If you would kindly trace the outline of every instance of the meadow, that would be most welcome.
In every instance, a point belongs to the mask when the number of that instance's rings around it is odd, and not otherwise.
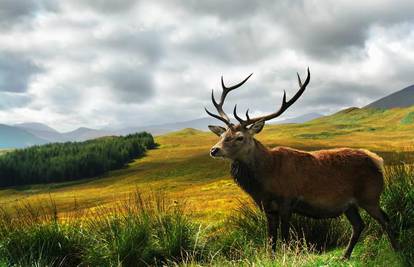
[[[0,243],[0,252],[5,265],[21,264],[58,265],[115,266],[119,265],[128,266],[151,264],[186,265],[208,265],[311,266],[401,266],[410,264],[413,257],[414,193],[413,187],[414,138],[414,107],[389,110],[359,109],[353,108],[303,124],[269,125],[256,137],[270,147],[283,145],[308,150],[335,147],[354,147],[371,149],[384,157],[387,167],[387,188],[383,197],[383,206],[391,215],[397,229],[401,231],[400,240],[404,245],[402,253],[394,253],[376,224],[368,220],[368,227],[350,262],[340,261],[340,255],[349,235],[350,228],[343,219],[316,221],[295,218],[295,230],[292,234],[298,237],[289,245],[280,244],[274,256],[269,250],[265,235],[263,215],[250,203],[247,195],[238,188],[229,176],[229,162],[211,159],[208,155],[209,148],[217,141],[217,137],[211,133],[188,129],[156,137],[159,147],[146,152],[146,156],[130,163],[127,167],[90,179],[68,182],[6,188],[0,191],[0,202],[2,210],[0,233],[4,242]],[[75,262],[67,262],[70,257]]]

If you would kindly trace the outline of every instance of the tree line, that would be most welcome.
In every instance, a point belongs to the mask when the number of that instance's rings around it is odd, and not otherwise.
[[[121,168],[134,159],[144,155],[145,151],[156,146],[152,135],[145,132],[123,136],[114,136],[79,142],[54,143],[50,144],[33,146],[28,148],[15,150],[0,156],[0,187],[26,185],[31,184],[70,181],[97,176],[102,174],[108,171]]]

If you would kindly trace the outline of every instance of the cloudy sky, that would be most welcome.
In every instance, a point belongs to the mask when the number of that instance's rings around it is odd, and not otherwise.
[[[171,0],[160,1],[104,0],[0,0],[0,123],[42,122],[61,130],[71,130],[80,126],[116,128],[188,120],[206,116],[202,107],[211,107],[210,98],[211,89],[220,90],[220,76],[223,75],[228,84],[237,82],[254,71],[248,83],[228,97],[227,110],[231,111],[234,104],[238,103],[239,111],[249,107],[253,115],[267,113],[279,107],[284,88],[291,97],[297,89],[296,71],[304,76],[309,65],[312,75],[311,82],[303,96],[284,116],[289,117],[314,112],[327,114],[349,106],[363,106],[378,98],[414,83],[414,1],[344,1],[266,1],[236,0],[189,1]]]

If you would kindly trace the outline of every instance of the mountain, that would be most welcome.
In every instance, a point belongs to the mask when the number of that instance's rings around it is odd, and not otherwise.
[[[21,128],[0,124],[0,148],[20,148],[28,146],[35,145],[44,144],[48,142],[47,140],[40,138],[25,130]]]
[[[64,133],[61,134],[62,137],[64,141],[83,141],[97,138],[105,136],[114,135],[114,134],[108,131],[99,130],[83,127],[81,127],[77,129],[76,130]]]
[[[414,105],[414,85],[405,88],[401,90],[386,96],[364,107],[367,108],[380,108],[385,109],[401,107],[406,107]]]
[[[62,133],[42,123],[21,123],[10,126],[8,125],[0,125],[0,148],[20,148],[32,145],[42,144],[56,142],[79,141],[84,141],[114,134],[107,131],[91,129],[90,128],[82,127],[70,132]]]
[[[23,123],[12,125],[14,126],[23,129],[28,132],[42,139],[46,140],[50,142],[60,142],[65,141],[64,138],[61,133],[60,133],[56,130],[44,124],[35,122],[33,123]]]
[[[133,127],[116,130],[100,130],[83,127],[77,129],[69,132],[62,133],[42,123],[22,123],[11,126],[4,125],[4,127],[0,129],[0,147],[9,148],[14,147],[19,148],[31,145],[55,142],[82,141],[93,139],[105,136],[116,135],[124,135],[132,133],[146,131],[154,135],[158,135],[180,130],[188,128],[192,128],[205,131],[208,130],[208,125],[213,125],[220,124],[220,122],[213,118],[206,117],[197,119],[172,123],[159,124],[137,127]],[[271,124],[300,123],[308,121],[323,116],[314,112],[296,117],[275,122]],[[16,131],[16,135],[12,133]]]
[[[25,129],[27,129],[39,131],[55,132],[59,132],[58,131],[52,128],[47,125],[42,123],[33,122],[31,123],[21,123],[13,125],[13,126]]]

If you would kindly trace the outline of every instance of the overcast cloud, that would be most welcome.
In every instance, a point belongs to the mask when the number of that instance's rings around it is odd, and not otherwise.
[[[73,0],[69,1],[37,0],[2,0],[0,6],[0,123],[42,122],[61,130],[71,130],[80,126],[116,128],[189,120],[206,116],[202,107],[211,107],[210,98],[211,89],[220,90],[220,76],[224,75],[227,84],[236,83],[254,71],[249,82],[229,97],[227,108],[230,112],[236,102],[240,111],[250,108],[252,115],[270,112],[280,104],[284,88],[291,97],[297,88],[296,71],[305,77],[307,66],[311,69],[312,79],[305,94],[284,116],[290,117],[312,112],[327,114],[352,106],[363,106],[381,97],[414,83],[414,1],[373,0],[369,1],[271,1],[227,0],[199,1],[193,0],[137,1]]]

